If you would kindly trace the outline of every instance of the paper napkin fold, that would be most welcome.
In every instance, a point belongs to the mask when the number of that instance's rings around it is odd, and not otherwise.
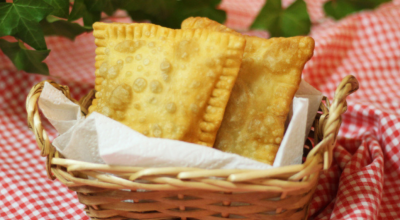
[[[45,83],[43,90],[39,99],[39,106],[44,114],[60,134],[52,143],[65,158],[95,163],[104,163],[112,165],[119,165],[145,167],[195,167],[205,169],[267,169],[273,167],[235,154],[223,152],[213,148],[174,140],[147,137],[114,120],[95,112],[85,119],[81,113],[79,105],[72,102],[49,83]],[[289,123],[274,163],[274,167],[301,163],[304,141],[313,121],[322,97],[321,93],[303,81],[300,85],[298,96],[294,98]]]

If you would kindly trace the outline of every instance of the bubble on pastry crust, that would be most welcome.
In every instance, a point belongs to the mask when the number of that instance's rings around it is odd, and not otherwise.
[[[135,109],[140,110],[141,110],[141,105],[138,103],[136,103],[133,105]]]
[[[174,139],[175,139],[178,137],[176,136],[177,132],[177,126],[175,124],[167,122],[164,126],[163,129],[165,132],[166,130],[166,133],[171,134],[173,135],[169,138]]]
[[[189,41],[185,40],[181,40],[183,41],[180,41],[178,46],[180,50],[184,50],[188,49],[189,45]]]
[[[200,100],[201,99],[201,95],[197,95],[196,98],[198,100]]]
[[[282,140],[280,137],[278,137],[275,139],[275,143],[280,144]]]
[[[109,45],[109,46],[113,46],[114,44],[114,42],[110,42]]]
[[[196,80],[195,80],[190,84],[189,88],[197,88],[202,84]]]
[[[114,50],[115,50],[122,53],[132,53],[134,52],[141,47],[140,43],[139,41],[125,40],[115,45]]]
[[[108,117],[111,117],[109,116],[113,115],[113,111],[110,107],[106,106],[104,106],[101,111],[102,111],[102,114]]]
[[[157,99],[154,97],[150,97],[148,100],[148,101],[150,104],[154,104],[157,103]]]
[[[152,132],[154,137],[161,137],[162,135],[162,130],[161,126],[157,125],[159,124],[154,124],[152,127]]]
[[[181,58],[183,59],[187,57],[188,55],[187,51],[186,53],[185,51],[183,54],[182,52]]]
[[[160,67],[161,71],[164,73],[169,73],[171,70],[171,66],[170,62],[166,59],[165,59],[161,62]]]
[[[143,66],[139,65],[137,67],[138,72],[139,70],[140,72],[143,68]]]
[[[126,60],[127,63],[131,63],[133,61],[133,57],[132,56],[128,56],[127,55]]]
[[[216,75],[214,71],[213,70],[209,70],[207,73],[207,76],[211,78],[214,78]]]
[[[271,138],[265,142],[269,143],[273,143],[274,142],[273,138]]]
[[[149,131],[145,130],[147,131],[143,131],[144,136],[145,135],[148,135],[149,133]]]
[[[155,42],[150,42],[148,45],[149,48],[153,48],[155,46]]]
[[[162,73],[162,77],[164,81],[168,81],[170,77],[168,74]]]
[[[117,120],[121,120],[125,117],[124,112],[120,111],[116,111],[116,114],[115,115]]]
[[[117,60],[117,65],[116,65],[120,71],[123,67],[124,63],[122,59],[118,59],[120,60]]]
[[[157,47],[158,52],[159,51],[162,51],[162,47],[158,46],[160,47]]]
[[[105,54],[108,55],[110,51],[110,49],[108,48],[105,49]]]
[[[138,93],[142,92],[146,87],[147,86],[147,82],[145,78],[140,77],[136,79],[133,84],[133,90]]]
[[[186,67],[184,64],[181,64],[181,68],[183,71]]]
[[[258,131],[261,124],[261,121],[259,119],[255,118],[256,119],[251,120],[249,124],[247,129],[249,130],[247,131],[255,132],[253,131]]]
[[[150,90],[154,93],[158,93],[162,92],[162,85],[159,81],[155,80],[153,80],[150,84]]]
[[[146,121],[146,118],[145,117],[141,117],[137,120],[141,123],[142,123]]]
[[[220,66],[222,62],[223,61],[219,58],[215,58],[217,59],[214,59],[215,65]]]
[[[299,47],[298,43],[294,41],[286,40],[287,41],[282,41],[278,43],[272,44],[266,48],[263,55],[259,56],[263,58],[263,64],[265,68],[273,74],[280,74],[288,71],[286,69],[291,67],[290,63],[294,63]]]
[[[192,103],[190,106],[190,111],[194,113],[198,113],[199,112],[199,108],[196,104]]]
[[[206,108],[207,112],[208,112],[212,114],[216,112],[217,111],[215,107],[211,106],[207,106],[207,110]]]
[[[193,51],[194,42],[193,42],[186,40],[182,40],[177,44],[176,53],[178,54],[176,54],[178,58],[185,59],[189,58],[189,56]]]
[[[103,85],[101,86],[106,86],[108,82],[107,80],[103,80],[101,84]]]
[[[126,74],[127,76],[131,76],[132,74],[132,72],[131,71],[127,71]]]
[[[108,66],[107,62],[103,62],[100,67],[99,70],[100,75],[104,77],[106,77],[108,68]]]
[[[135,57],[136,60],[141,60],[142,59],[142,55],[141,54],[137,54]]]
[[[267,125],[273,125],[275,122],[275,120],[273,116],[269,115],[268,114],[264,120],[264,123]],[[276,136],[275,133],[274,135]]]
[[[215,65],[215,61],[213,59],[209,58],[208,59],[207,58],[205,62],[208,67],[214,67]]]
[[[145,66],[148,65],[149,65],[150,61],[149,59],[145,59],[144,58],[143,63]]]
[[[109,104],[113,107],[117,109],[123,109],[128,104],[129,104],[132,98],[132,90],[131,86],[125,84],[121,84],[117,86],[112,92],[109,99]]]
[[[120,71],[118,67],[114,66],[113,66],[109,68],[107,72],[107,74],[108,78],[113,79],[117,77],[119,73],[119,71]]]
[[[102,97],[102,93],[100,92],[96,92],[95,97],[97,98],[101,98]]]
[[[151,52],[152,54],[156,54],[157,51],[154,49],[152,49]]]
[[[150,36],[151,32],[150,34],[150,31],[146,31],[144,34],[146,35],[144,36]]]
[[[166,109],[169,113],[173,113],[176,112],[176,104],[174,102],[170,102],[166,104]]]

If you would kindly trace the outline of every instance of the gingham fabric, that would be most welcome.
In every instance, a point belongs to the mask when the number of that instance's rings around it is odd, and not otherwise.
[[[382,5],[374,11],[367,11],[349,16],[337,22],[325,17],[322,9],[323,1],[307,0],[307,5],[313,25],[311,35],[316,41],[314,56],[306,66],[303,72],[304,79],[321,91],[332,100],[335,89],[343,77],[350,74],[356,76],[360,82],[360,90],[348,98],[348,110],[344,115],[337,146],[334,151],[334,161],[330,169],[322,174],[310,207],[309,219],[400,219],[400,144],[400,0]],[[25,105],[25,99],[32,85],[46,79],[52,79],[61,84],[68,85],[74,98],[79,98],[88,92],[94,85],[94,39],[90,32],[79,36],[74,42],[58,37],[50,37],[46,39],[51,52],[46,60],[52,76],[48,77],[29,74],[16,70],[6,56],[0,53],[0,219],[88,219],[74,192],[70,191],[58,181],[51,181],[46,178],[44,158],[40,157],[33,133],[27,127]],[[219,6],[228,12],[227,26],[245,32],[263,5],[265,0],[226,0]],[[45,128],[53,139],[57,135],[48,123],[44,123]],[[252,31],[247,33],[268,38],[268,33],[261,31]],[[286,6],[293,1],[283,1]]]

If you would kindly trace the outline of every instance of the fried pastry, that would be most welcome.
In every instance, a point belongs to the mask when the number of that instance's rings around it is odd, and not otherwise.
[[[310,37],[273,38],[267,39],[249,36],[245,36],[246,40],[246,45],[241,68],[226,109],[225,115],[214,146],[219,149],[228,152],[236,153],[265,163],[272,164],[284,134],[285,123],[293,97],[299,86],[304,65],[312,57],[314,46],[314,40]],[[223,32],[240,34],[208,18],[194,17],[185,20],[182,24],[182,29],[206,29]]]
[[[96,77],[95,84],[96,94],[89,112],[97,111],[118,121],[147,136],[179,140],[208,146],[212,146],[223,118],[224,111],[240,67],[245,45],[244,37],[227,33],[223,33],[207,30],[175,30],[151,24],[123,24],[115,23],[109,24],[100,22],[93,25],[96,46]]]

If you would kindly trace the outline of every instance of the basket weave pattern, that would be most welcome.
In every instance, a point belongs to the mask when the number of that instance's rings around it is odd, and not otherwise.
[[[28,114],[28,125],[35,135],[42,156],[46,157],[46,168],[49,179],[57,179],[67,186],[71,190],[76,191],[80,202],[86,205],[85,212],[93,219],[208,219],[213,220],[231,218],[254,219],[306,219],[309,204],[318,181],[320,171],[329,168],[332,161],[332,152],[341,123],[341,116],[347,109],[346,97],[358,89],[358,80],[352,76],[346,76],[338,87],[332,104],[325,98],[316,117],[313,129],[310,133],[310,138],[306,142],[307,148],[311,149],[304,163],[300,165],[294,165],[264,170],[208,170],[183,167],[149,168],[117,166],[89,163],[66,159],[53,147],[42,125],[37,102],[44,85],[44,81],[34,86],[27,97],[26,106]],[[79,101],[71,99],[68,87],[59,85],[52,81],[47,81],[73,101],[81,105],[82,112],[86,114],[94,94],[94,90]]]

